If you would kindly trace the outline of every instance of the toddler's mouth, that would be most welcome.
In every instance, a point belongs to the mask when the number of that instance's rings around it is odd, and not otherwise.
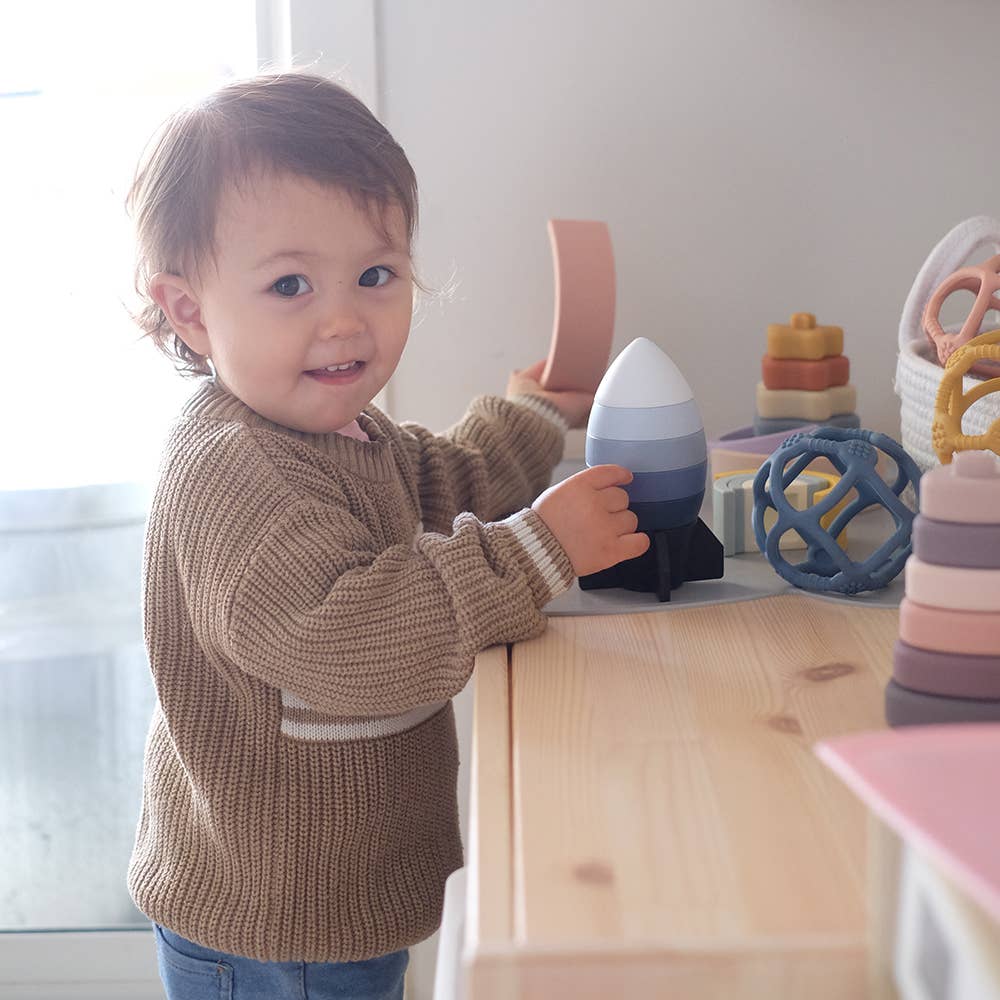
[[[341,365],[335,365],[306,371],[305,374],[318,381],[328,384],[343,384],[354,380],[359,377],[366,363],[358,359]]]

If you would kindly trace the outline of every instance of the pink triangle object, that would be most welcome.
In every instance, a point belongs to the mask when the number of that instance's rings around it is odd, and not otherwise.
[[[855,733],[818,743],[814,751],[888,826],[923,853],[960,889],[974,900],[1000,924],[1000,800],[995,793],[1000,752],[1000,723],[914,726],[896,730]]]

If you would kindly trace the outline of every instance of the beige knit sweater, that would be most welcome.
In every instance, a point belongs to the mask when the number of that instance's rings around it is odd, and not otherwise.
[[[565,553],[528,503],[546,486],[563,444],[558,415],[543,403],[479,397],[459,424],[439,437],[413,424],[396,425],[372,406],[358,418],[370,440],[297,432],[269,422],[210,381],[193,395],[168,440],[147,531],[144,580],[144,631],[157,699],[146,744],[142,809],[127,880],[133,900],[149,918],[207,947],[263,960],[327,962],[365,959],[410,945],[432,933],[440,919],[444,880],[463,863],[456,804],[457,744],[450,698],[468,682],[475,653],[492,644],[525,639],[545,629],[541,607],[572,583],[572,570]]]

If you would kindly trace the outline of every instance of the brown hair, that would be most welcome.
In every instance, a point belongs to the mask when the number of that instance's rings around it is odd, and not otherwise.
[[[125,203],[136,225],[137,249],[135,285],[143,304],[134,316],[139,326],[184,374],[210,374],[206,359],[191,350],[173,331],[161,309],[149,295],[149,279],[159,271],[180,275],[213,254],[217,209],[225,187],[250,179],[255,172],[291,173],[342,189],[367,211],[383,236],[387,209],[398,206],[402,211],[410,250],[417,224],[417,188],[415,175],[403,150],[363,103],[343,87],[320,76],[291,72],[233,81],[196,105],[175,111],[143,155]]]

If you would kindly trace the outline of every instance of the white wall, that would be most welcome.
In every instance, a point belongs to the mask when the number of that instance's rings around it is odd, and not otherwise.
[[[419,261],[429,282],[444,283],[455,267],[458,293],[444,308],[433,305],[415,330],[392,388],[393,415],[441,428],[459,417],[473,393],[503,390],[507,371],[544,355],[551,327],[553,287],[546,223],[548,216],[606,219],[611,227],[619,273],[615,352],[639,334],[651,337],[673,357],[692,384],[710,434],[749,423],[767,325],[802,310],[844,328],[863,425],[898,435],[898,404],[891,385],[899,313],[913,277],[930,248],[957,220],[977,213],[1000,214],[1000,134],[991,121],[1000,34],[1000,6],[993,0],[829,0],[825,2],[672,0],[668,2],[383,0],[378,8],[380,114],[415,165],[423,197]]]
[[[460,417],[468,400],[479,391],[503,391],[508,371],[544,356],[552,327],[553,281],[545,221],[550,217],[603,219],[610,224],[616,254],[618,299],[615,353],[640,334],[657,341],[684,371],[698,399],[709,435],[750,423],[767,323],[784,322],[793,311],[816,312],[820,322],[843,325],[863,425],[898,435],[898,402],[892,391],[898,319],[908,288],[929,250],[954,223],[972,214],[1000,214],[1000,130],[991,130],[1000,15],[996,0],[726,0],[604,0],[337,0],[292,0],[292,55],[341,76],[369,101],[406,150],[419,177],[422,219],[417,261],[426,282],[458,285],[452,300],[427,304],[388,393],[392,415],[442,428]],[[417,1000],[431,997],[435,939],[413,949],[408,995]],[[462,827],[466,834],[471,685],[456,700],[462,758]],[[374,58],[366,39],[375,30]]]
[[[803,0],[670,0],[661,4],[636,0],[504,0],[380,0],[376,16],[380,115],[413,161],[422,193],[418,261],[427,282],[444,286],[454,270],[458,289],[452,301],[427,307],[389,390],[392,414],[441,428],[457,419],[475,392],[503,390],[508,371],[545,355],[552,326],[553,282],[545,223],[548,217],[595,218],[609,222],[616,253],[618,299],[615,352],[640,334],[657,341],[682,369],[696,394],[710,435],[750,423],[767,325],[804,310],[843,328],[863,425],[899,436],[898,403],[892,389],[899,315],[911,282],[931,247],[957,221],[973,214],[1000,214],[1000,133],[990,122],[1000,39],[1000,5],[993,0]],[[433,954],[428,947],[414,952],[412,996],[427,996]],[[468,688],[456,702],[466,765],[470,701]]]

